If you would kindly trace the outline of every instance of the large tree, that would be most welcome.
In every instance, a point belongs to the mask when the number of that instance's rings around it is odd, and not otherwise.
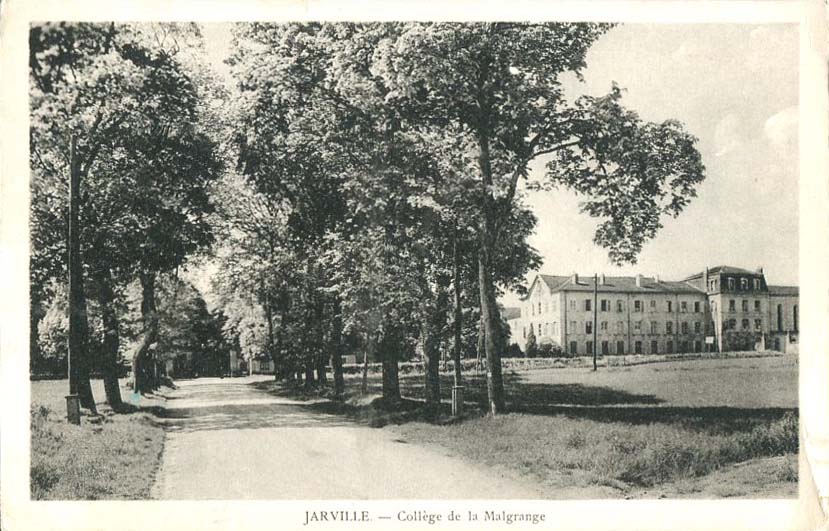
[[[644,243],[660,229],[662,215],[678,215],[694,194],[695,187],[705,176],[695,139],[675,119],[659,124],[647,123],[621,105],[622,90],[614,85],[607,96],[568,99],[561,84],[565,75],[581,76],[589,47],[610,28],[606,25],[557,23],[408,23],[398,37],[386,40],[375,54],[372,69],[392,89],[389,102],[415,109],[422,130],[440,129],[446,135],[463,139],[468,147],[460,155],[474,159],[478,184],[478,274],[487,363],[487,381],[490,412],[499,413],[505,406],[500,359],[496,346],[498,321],[493,273],[494,251],[503,234],[505,220],[513,209],[520,180],[528,176],[530,162],[542,157],[547,158],[547,184],[572,188],[584,196],[583,211],[601,220],[594,241],[609,250],[610,259],[615,263],[634,262]]]
[[[139,375],[141,363],[158,334],[153,291],[155,273],[176,268],[187,256],[210,242],[210,229],[204,218],[211,208],[206,186],[221,170],[212,141],[200,129],[202,103],[188,68],[179,56],[185,37],[196,29],[174,25],[46,24],[33,27],[30,36],[30,67],[32,83],[31,155],[33,171],[33,237],[36,249],[33,267],[45,269],[33,278],[55,273],[52,263],[62,261],[52,253],[63,246],[50,240],[45,231],[62,223],[67,197],[60,191],[68,181],[74,182],[80,245],[72,248],[72,257],[85,264],[86,274],[99,286],[97,290],[107,331],[106,398],[116,407],[121,403],[114,371],[118,347],[117,314],[110,312],[119,286],[138,276],[145,285],[145,334],[134,357],[134,374]],[[84,272],[74,266],[70,308],[70,350],[78,361],[84,362],[85,322]],[[80,376],[84,405],[94,404],[86,375]],[[139,379],[137,388],[145,390],[149,387]],[[78,368],[88,373],[88,364],[80,363]]]

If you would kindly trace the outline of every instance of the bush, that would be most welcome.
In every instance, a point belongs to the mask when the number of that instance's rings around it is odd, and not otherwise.
[[[520,347],[517,343],[510,344],[505,353],[505,357],[512,358],[519,358],[524,357],[524,354]]]

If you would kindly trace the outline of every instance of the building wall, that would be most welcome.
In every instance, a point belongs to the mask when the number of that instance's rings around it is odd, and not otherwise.
[[[612,292],[603,292],[600,286],[597,303],[597,347],[601,355],[606,340],[607,354],[635,353],[639,341],[641,353],[653,353],[653,340],[658,353],[677,352],[685,346],[686,351],[704,350],[708,307],[705,295],[662,293],[639,294]],[[527,337],[531,326],[539,343],[552,343],[570,353],[574,341],[577,355],[593,354],[588,343],[593,341],[593,294],[589,291],[566,291],[550,293],[546,284],[539,280],[534,283],[531,291],[521,307],[521,317],[509,321],[512,332],[511,340],[525,350]]]
[[[597,347],[599,354],[636,353],[638,341],[642,353],[688,352],[713,350],[776,349],[791,353],[797,349],[797,328],[795,312],[799,308],[797,294],[771,295],[761,269],[756,272],[732,272],[734,268],[709,275],[708,271],[687,280],[689,284],[707,293],[651,293],[602,291],[600,284],[597,303]],[[551,292],[546,283],[537,277],[526,300],[522,302],[521,318],[511,320],[512,338],[525,351],[530,325],[534,330],[538,343],[552,343],[570,353],[574,341],[576,355],[588,355],[592,353],[588,342],[592,342],[593,292],[588,290]],[[777,306],[780,305],[782,326],[777,325]],[[706,337],[714,338],[714,344],[707,344]]]

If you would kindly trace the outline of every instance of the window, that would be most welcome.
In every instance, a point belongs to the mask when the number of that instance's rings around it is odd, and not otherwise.
[[[608,322],[606,321],[602,321],[600,324],[600,330],[605,331],[607,331],[608,327]]]
[[[694,312],[696,313],[700,313],[701,309],[701,304],[699,301],[695,301],[694,304]]]
[[[728,329],[734,330],[735,328],[736,330],[736,319],[731,319],[729,320],[728,321]]]
[[[697,340],[697,341],[694,342],[694,351],[698,353],[702,351],[702,346],[701,342]]]
[[[576,302],[577,301],[573,300],[568,301],[570,302],[569,306],[571,310],[575,310],[576,308]]]
[[[653,334],[657,334],[658,332],[658,322],[654,321],[653,320],[650,324],[650,333]]]
[[[711,280],[709,283],[709,287],[711,292],[713,292],[717,291],[717,280]]]
[[[624,333],[624,322],[619,321],[618,323],[617,321],[617,333]]]
[[[798,306],[794,304],[793,309],[793,328],[796,333],[798,330]]]
[[[624,345],[624,341],[617,341],[616,346],[616,354],[619,355],[624,355],[625,353]]]
[[[683,341],[680,348],[681,348],[680,352],[684,353],[688,352],[689,348],[689,344],[688,341]]]
[[[538,310],[539,316],[542,312],[542,304],[539,300],[538,305]]]
[[[602,299],[600,302],[600,310],[603,312],[609,311],[610,307],[610,301],[608,300]]]
[[[642,354],[642,342],[640,341],[635,341],[634,346],[636,355],[637,354]]]
[[[760,331],[762,328],[762,319],[756,319],[754,320],[755,330]]]
[[[680,313],[687,313],[688,309],[687,301],[681,301],[680,304]]]
[[[576,321],[571,321],[570,324],[570,333],[577,333],[577,325]]]
[[[672,334],[673,332],[673,322],[668,321],[667,323],[666,321],[666,334]]]
[[[577,342],[575,341],[571,341],[570,344],[570,354],[572,355],[576,355],[577,353]]]
[[[658,354],[658,343],[656,340],[652,340],[650,350],[651,348],[651,354]]]
[[[672,308],[672,301],[667,301],[667,311],[668,313],[672,313],[673,309]]]
[[[730,299],[729,302],[729,312],[733,312],[736,311],[736,303],[734,299]]]
[[[759,291],[761,288],[761,281],[759,278],[755,278],[757,279],[754,279],[754,289]]]
[[[639,300],[635,300],[634,303],[634,312],[642,312],[642,302]]]
[[[741,278],[740,281],[740,289],[744,291],[748,290],[748,279],[745,278]]]
[[[695,322],[694,325],[694,332],[697,334],[701,333],[702,323],[700,322]]]
[[[635,322],[634,323],[634,330],[637,332],[641,332],[642,325],[642,321],[637,321]]]
[[[656,307],[656,300],[654,299],[655,300],[650,300],[649,306],[650,306],[651,311],[655,311]]]
[[[742,300],[742,305],[741,303],[742,311],[745,312],[749,311],[749,301],[747,300]]]
[[[728,289],[730,290],[734,290],[735,286],[735,279],[733,278],[728,278],[727,283],[728,281]]]
[[[757,312],[761,311],[761,301],[757,300],[755,300],[754,303],[754,310]]]
[[[592,309],[592,302],[590,299],[586,299],[584,302],[584,310],[587,311],[591,311]]]
[[[670,340],[666,342],[666,353],[673,353],[673,341]]]
[[[527,333],[526,327],[523,327],[522,329],[523,334],[522,334],[524,339],[525,337],[526,339]]]
[[[586,344],[586,353],[590,355],[594,354],[593,353],[593,342],[591,341],[587,341]]]
[[[608,341],[602,341],[601,346],[601,352],[603,356],[605,356],[609,355],[609,345]]]
[[[593,329],[592,322],[588,321],[586,322],[585,323],[585,333],[587,334],[591,334],[593,333]]]
[[[777,307],[777,330],[782,332],[783,328],[783,320],[782,305],[778,304]]]
[[[742,319],[741,323],[742,329],[743,330],[748,330],[749,328],[749,320],[747,319]]]
[[[688,324],[688,322],[682,322],[681,325],[681,333],[683,334],[687,334],[689,329]]]
[[[624,310],[624,301],[620,300],[617,300],[617,312],[623,312]]]

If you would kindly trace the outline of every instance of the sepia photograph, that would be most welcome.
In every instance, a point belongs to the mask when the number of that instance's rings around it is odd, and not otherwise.
[[[815,489],[811,472],[804,478],[801,368],[813,342],[800,331],[826,319],[800,298],[805,269],[801,127],[803,25],[794,20],[735,21],[511,20],[330,19],[193,21],[98,18],[30,20],[26,28],[28,164],[26,223],[17,232],[27,243],[28,342],[28,503],[53,502],[259,501],[292,503],[296,508],[285,528],[543,527],[554,525],[550,502],[614,501],[630,507],[693,500],[796,500]],[[478,501],[454,510],[452,501]]]

